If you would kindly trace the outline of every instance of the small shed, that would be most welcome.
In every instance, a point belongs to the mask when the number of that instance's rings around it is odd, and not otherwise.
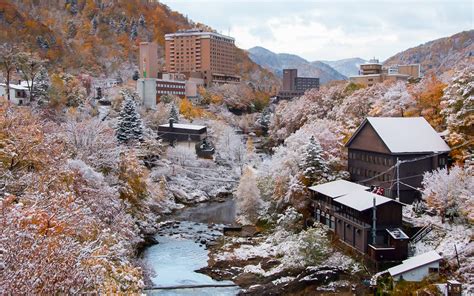
[[[160,125],[158,128],[158,136],[165,140],[169,141],[170,143],[177,142],[193,142],[197,143],[203,140],[207,137],[207,127],[202,125],[182,124],[170,122],[166,124]]]
[[[435,251],[431,251],[405,260],[404,260],[402,264],[393,267],[387,270],[395,282],[402,280],[416,282],[420,281],[427,276],[434,273],[438,274],[439,270],[440,262],[443,258]]]
[[[29,102],[28,95],[28,88],[22,85],[10,84],[9,86],[10,98],[10,102],[17,105],[24,105],[28,103]],[[0,83],[0,97],[5,97],[3,98],[8,99],[7,88],[6,84],[4,84]]]

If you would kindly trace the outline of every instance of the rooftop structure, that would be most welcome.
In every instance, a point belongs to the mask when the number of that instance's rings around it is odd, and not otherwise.
[[[375,198],[376,207],[377,206],[390,202],[395,202],[394,200],[380,195],[365,191],[361,190],[355,190],[347,194],[337,198],[334,201],[357,211],[364,211],[373,207],[373,202]]]

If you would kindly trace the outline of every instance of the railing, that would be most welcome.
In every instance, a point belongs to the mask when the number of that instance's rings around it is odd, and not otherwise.
[[[429,223],[420,229],[410,240],[411,244],[415,244],[425,237],[425,236],[433,230],[433,224]]]

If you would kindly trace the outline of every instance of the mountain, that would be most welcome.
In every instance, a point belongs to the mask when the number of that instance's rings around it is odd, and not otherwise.
[[[344,80],[348,78],[325,63],[319,62],[310,62],[296,55],[284,53],[280,53],[278,54],[262,47],[254,47],[248,50],[250,59],[256,63],[271,71],[281,77],[282,75],[282,70],[288,68],[294,68],[298,69],[298,76],[315,77],[319,77],[322,84],[335,80]]]
[[[79,1],[75,0],[59,1],[5,0],[0,0],[0,42],[15,44],[23,50],[37,53],[50,61],[49,66],[50,70],[60,70],[75,74],[89,74],[93,76],[111,76],[120,75],[124,78],[129,78],[138,65],[138,44],[144,41],[156,41],[159,45],[160,56],[164,56],[164,34],[195,27],[213,30],[205,25],[193,22],[183,15],[156,1],[128,0]],[[243,50],[237,49],[237,72],[243,79],[266,86],[280,84],[279,79],[269,72],[251,61]],[[164,65],[164,57],[160,62]]]
[[[422,74],[432,70],[436,74],[440,75],[450,70],[460,63],[472,63],[474,52],[474,30],[464,31],[448,37],[437,39],[399,53],[388,59],[384,62],[385,65],[419,63],[421,64],[421,68]]]
[[[348,77],[356,75],[358,75],[359,71],[359,66],[364,63],[366,62],[366,60],[359,58],[348,58],[346,59],[339,60],[333,61],[320,61],[322,62],[326,64],[327,64],[340,73]]]

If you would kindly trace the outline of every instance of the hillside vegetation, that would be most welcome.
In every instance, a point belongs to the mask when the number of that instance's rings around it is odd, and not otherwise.
[[[458,64],[468,64],[473,62],[472,54],[474,51],[474,30],[464,31],[451,36],[434,40],[406,50],[391,57],[384,62],[385,65],[418,63],[421,64],[421,69],[423,73],[431,71],[438,75],[451,70]]]
[[[163,55],[164,35],[182,29],[197,27],[211,29],[204,25],[191,21],[181,14],[158,2],[138,0],[82,0],[52,1],[13,0],[9,1],[0,1],[0,40],[4,43],[16,43],[24,50],[39,53],[42,58],[46,58],[52,63],[51,68],[77,74],[90,74],[94,76],[107,75],[128,75],[137,67],[138,43],[146,41],[156,41],[160,46],[161,55]],[[243,51],[238,50],[237,57],[238,64],[236,71],[246,80],[259,82],[270,87],[279,83],[273,74],[261,68],[252,62]]]

